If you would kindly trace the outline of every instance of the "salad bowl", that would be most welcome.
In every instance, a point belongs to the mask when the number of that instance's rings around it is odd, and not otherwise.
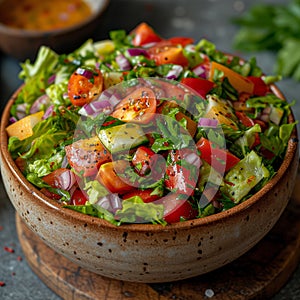
[[[5,188],[10,199],[18,214],[28,227],[41,238],[44,243],[79,266],[97,274],[119,280],[150,283],[161,282],[168,282],[185,279],[204,274],[228,264],[248,251],[268,233],[278,220],[288,203],[294,187],[299,161],[297,131],[295,126],[287,139],[287,146],[282,162],[270,180],[245,200],[230,208],[214,214],[203,215],[199,218],[191,217],[184,220],[158,224],[127,222],[120,224],[113,223],[104,218],[78,211],[65,206],[29,182],[21,171],[22,167],[13,157],[9,150],[9,138],[7,129],[10,123],[12,109],[25,86],[21,86],[13,95],[5,107],[1,121],[1,171]],[[273,83],[270,87],[273,94],[281,100],[285,101],[283,94]],[[295,120],[291,110],[287,117],[287,124],[294,124]],[[89,79],[99,73],[88,73]],[[248,184],[253,178],[253,174],[250,174]],[[140,48],[134,51],[142,52]],[[238,188],[235,192],[241,192]],[[75,96],[74,101],[79,99]]]

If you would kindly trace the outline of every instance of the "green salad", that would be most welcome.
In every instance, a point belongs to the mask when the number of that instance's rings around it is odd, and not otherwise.
[[[284,158],[288,142],[296,123],[287,123],[291,105],[274,92],[272,84],[281,78],[274,76],[266,76],[257,65],[254,57],[246,62],[235,56],[222,53],[208,40],[202,39],[197,42],[188,37],[163,38],[146,23],[141,23],[129,33],[119,30],[110,32],[110,39],[102,41],[87,40],[80,48],[69,54],[58,54],[48,47],[41,47],[34,63],[24,61],[19,77],[25,81],[11,109],[10,123],[6,128],[9,138],[9,152],[26,179],[45,195],[58,203],[62,209],[70,209],[120,225],[124,223],[150,223],[164,225],[204,217],[227,210],[246,200],[263,187],[276,173]]]

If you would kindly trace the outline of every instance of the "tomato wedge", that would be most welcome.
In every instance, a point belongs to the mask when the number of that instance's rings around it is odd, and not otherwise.
[[[188,66],[189,63],[187,58],[184,56],[182,48],[175,45],[170,42],[166,41],[162,41],[149,49],[148,50],[149,55],[151,59],[153,59],[156,63],[158,65],[170,64],[174,64],[184,66]]]
[[[68,161],[70,165],[76,172],[81,173],[86,177],[96,175],[101,164],[102,164],[111,160],[111,155],[108,150],[104,147],[98,137],[95,136],[90,138],[77,141],[65,147],[66,154]]]
[[[100,95],[103,89],[103,78],[102,74],[99,69],[95,69],[85,68],[82,67],[77,69],[71,76],[68,83],[68,95],[71,101],[74,106],[82,106],[90,102]]]
[[[153,189],[148,189],[142,190],[136,189],[126,193],[121,197],[125,200],[132,197],[137,196],[138,196],[142,199],[144,203],[149,203],[157,200],[160,198],[159,195],[151,195],[151,194],[153,191]]]
[[[153,29],[153,28],[148,25],[148,24],[144,22],[140,24],[131,32],[131,34],[133,37],[132,44],[135,46],[140,46],[152,43],[161,41],[162,39]]]
[[[193,165],[190,165],[185,161],[184,156],[194,155],[193,151],[189,149],[179,149],[181,150],[170,151],[168,161],[171,161],[166,170],[166,177],[164,183],[167,189],[178,194],[193,195],[194,191],[198,178],[196,174],[194,175],[192,171]],[[200,163],[200,159],[198,157],[199,161]]]
[[[198,211],[192,207],[192,206],[189,201],[184,199],[180,199],[179,195],[176,193],[171,193],[160,199],[155,202],[157,204],[162,204],[164,207],[164,220],[169,223],[173,223],[181,221],[181,217],[182,218],[186,220],[195,219],[198,213]]]
[[[155,153],[154,151],[153,151],[149,148],[145,146],[141,146],[139,147],[138,147],[133,157],[132,162],[133,166],[134,166],[136,171],[142,176],[143,176],[151,172],[151,164],[152,166],[151,158],[154,157]]]
[[[181,45],[183,47],[187,45],[192,44],[194,43],[194,39],[193,38],[185,37],[173,37],[168,39],[169,42],[175,45]]]
[[[263,78],[252,76],[248,76],[247,78],[254,84],[253,95],[260,96],[265,96],[270,90],[269,86],[261,79]]]
[[[154,116],[156,110],[156,106],[157,102],[154,92],[150,89],[146,87],[141,87],[131,93],[122,100],[116,107],[112,114],[113,117],[121,120],[125,122],[131,122],[145,124],[149,122]]]
[[[206,98],[207,93],[213,88],[215,84],[211,81],[205,79],[199,78],[193,78],[189,77],[187,78],[183,78],[181,81],[181,82],[198,93],[201,97]]]
[[[85,204],[88,200],[86,196],[82,191],[80,188],[76,188],[71,197],[71,205],[85,205]]]
[[[124,176],[119,176],[125,174],[125,170],[128,164],[128,162],[124,160],[115,160],[117,161],[108,162],[104,164],[101,165],[98,173],[96,177],[97,180],[101,183],[112,193],[116,193],[123,194],[133,189],[133,187],[130,183]]]
[[[207,139],[203,137],[197,142],[196,146],[197,148],[201,153],[200,157],[204,160],[210,165],[217,171],[222,174],[230,169],[240,161],[240,159],[225,149],[222,149],[215,145]]]

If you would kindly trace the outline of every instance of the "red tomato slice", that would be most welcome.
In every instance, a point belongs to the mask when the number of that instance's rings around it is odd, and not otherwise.
[[[133,187],[127,179],[123,176],[121,175],[125,175],[125,170],[128,164],[128,162],[124,160],[116,160],[118,161],[114,161],[106,163],[101,165],[98,173],[96,179],[101,183],[112,193],[116,193],[123,194],[133,189]]]
[[[193,38],[185,37],[171,37],[173,38],[169,38],[168,41],[175,45],[181,45],[183,47],[190,44],[194,44],[194,40]]]
[[[166,41],[162,41],[162,42],[157,44],[149,49],[148,48],[149,57],[155,61],[157,65],[170,64],[174,64],[184,66],[188,66],[189,63],[187,58],[184,55],[181,47],[176,46],[171,43]]]
[[[152,202],[158,200],[160,197],[157,195],[151,195],[151,194],[153,191],[153,189],[149,189],[141,190],[135,189],[123,195],[122,198],[125,200],[132,197],[136,196],[140,196],[138,197],[142,198],[143,202],[146,203]]]
[[[79,173],[83,173],[83,177],[96,175],[100,166],[100,165],[111,160],[111,155],[109,151],[104,147],[97,136],[95,136],[90,138],[76,141],[72,144],[65,147],[66,154],[68,161],[70,165],[75,171]]]
[[[156,154],[151,149],[145,146],[141,146],[139,147],[138,147],[134,155],[132,160],[132,164],[134,165],[136,171],[142,176],[147,174],[150,173],[151,169],[151,158]]]
[[[263,78],[252,76],[248,76],[247,78],[252,82],[254,83],[253,95],[260,96],[265,96],[270,90],[269,86],[261,79]]]
[[[71,101],[74,106],[82,106],[90,102],[100,95],[103,89],[103,77],[101,72],[97,69],[90,70],[88,69],[79,68],[72,74],[69,80],[68,85],[68,95]]]
[[[157,204],[162,204],[164,207],[164,220],[169,223],[173,223],[178,222],[183,218],[186,220],[188,220],[196,218],[198,211],[192,207],[192,205],[187,200],[183,199],[179,199],[178,194],[171,193],[160,199],[155,202]]]
[[[206,98],[207,93],[213,88],[215,84],[212,82],[208,80],[200,78],[192,78],[188,77],[190,78],[184,78],[181,80],[181,84],[182,83],[189,87],[198,93],[201,97]]]
[[[134,91],[124,98],[116,107],[112,114],[112,116],[121,120],[125,122],[132,122],[145,124],[149,122],[154,116],[156,110],[156,106],[157,102],[154,92],[150,89],[145,87],[141,87]]]
[[[147,24],[143,22],[144,23],[139,24],[131,33],[133,36],[132,44],[135,46],[140,46],[152,43],[161,41],[162,39],[153,29],[152,27],[151,27]]]
[[[253,120],[249,117],[243,112],[236,111],[235,113],[238,118],[244,126],[249,127],[255,126],[253,125],[255,124]]]
[[[225,149],[221,149],[205,138],[202,137],[197,143],[196,146],[201,153],[200,157],[213,167],[217,171],[222,174],[230,169],[240,161],[240,159]]]
[[[73,193],[71,197],[71,205],[85,205],[85,204],[88,200],[84,193],[83,193],[81,189],[77,188]]]
[[[189,196],[193,195],[196,184],[198,180],[198,177],[191,174],[191,170],[185,167],[186,164],[181,165],[181,161],[185,155],[192,154],[194,151],[187,149],[180,149],[182,150],[170,151],[169,160],[171,160],[171,164],[167,167],[166,174],[166,178],[164,182],[167,189],[174,191],[179,194],[184,194]]]

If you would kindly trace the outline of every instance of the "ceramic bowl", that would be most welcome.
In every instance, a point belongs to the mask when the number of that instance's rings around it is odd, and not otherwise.
[[[59,253],[78,265],[88,270],[101,275],[119,280],[150,283],[181,280],[203,274],[221,267],[231,262],[241,256],[261,240],[276,223],[286,206],[293,190],[298,166],[298,143],[296,128],[289,141],[286,155],[282,165],[272,180],[257,193],[246,201],[227,211],[200,219],[176,223],[166,226],[147,224],[136,224],[115,226],[101,219],[92,217],[67,209],[63,209],[54,201],[46,197],[27,181],[15,164],[7,149],[7,137],[5,129],[8,123],[10,108],[17,96],[18,90],[10,100],[5,108],[1,123],[1,168],[4,184],[8,195],[15,209],[30,229],[34,232],[49,246]],[[283,97],[277,88],[273,88],[277,95]],[[289,122],[294,122],[292,113],[289,117]]]
[[[26,30],[13,28],[0,23],[0,50],[9,55],[21,61],[28,59],[34,60],[40,46],[44,45],[48,46],[59,53],[69,53],[78,47],[88,38],[92,35],[97,28],[99,22],[99,18],[106,8],[110,0],[84,0],[88,3],[92,10],[91,16],[83,20],[82,22],[72,26],[60,29],[44,31]]]

